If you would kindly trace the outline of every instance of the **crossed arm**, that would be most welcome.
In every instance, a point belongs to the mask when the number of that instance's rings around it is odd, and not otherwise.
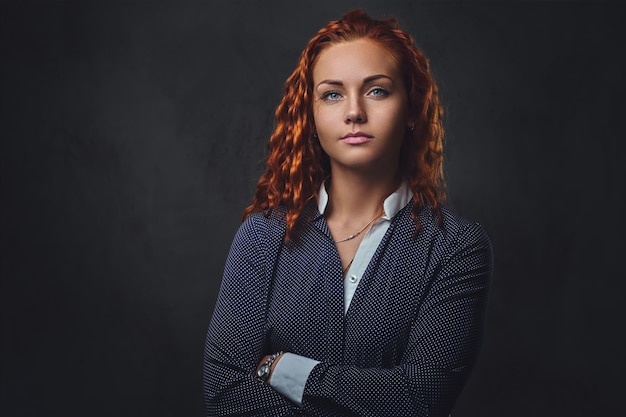
[[[478,350],[492,264],[491,246],[480,226],[470,224],[456,241],[457,245],[434,271],[429,291],[417,313],[400,364],[391,368],[365,368],[321,362],[313,368],[307,379],[301,406],[296,404],[256,377],[256,369],[265,356],[274,352],[264,352],[266,311],[269,286],[265,253],[268,253],[251,222],[244,222],[234,240],[226,265],[222,284],[207,336],[204,367],[204,394],[208,415],[233,416],[278,416],[303,415],[336,416],[447,416],[467,377]]]

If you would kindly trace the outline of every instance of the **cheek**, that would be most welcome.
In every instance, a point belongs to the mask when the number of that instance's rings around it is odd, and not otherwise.
[[[405,104],[401,103],[395,110],[393,113],[394,115],[393,119],[393,123],[396,127],[396,131],[402,133],[402,136],[407,128],[408,118],[408,110]]]
[[[317,135],[317,139],[313,139],[318,141],[323,151],[327,153],[327,143],[326,145],[328,135],[327,128],[328,124],[326,122],[325,115],[321,112],[314,108],[313,115],[313,121],[315,129]]]
[[[314,122],[315,126],[318,136],[322,137],[326,135],[327,131],[329,130],[332,125],[331,123],[332,115],[330,112],[318,109],[314,109]]]
[[[399,132],[404,132],[407,125],[407,117],[406,112],[402,106],[396,106],[393,106],[376,109],[376,111],[371,112],[369,118],[371,122],[381,129],[392,135],[396,134]]]

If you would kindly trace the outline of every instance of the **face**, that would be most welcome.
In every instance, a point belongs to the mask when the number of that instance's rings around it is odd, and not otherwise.
[[[331,170],[344,169],[395,174],[398,169],[399,152],[408,124],[408,102],[406,90],[399,68],[391,54],[383,47],[371,40],[361,39],[332,45],[323,50],[313,68],[313,89],[314,103],[313,108],[316,130],[321,146],[330,158]]]

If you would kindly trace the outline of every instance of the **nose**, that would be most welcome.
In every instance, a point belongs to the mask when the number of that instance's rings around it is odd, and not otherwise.
[[[348,101],[348,106],[346,110],[345,118],[345,122],[349,124],[359,123],[363,123],[367,121],[366,113],[362,105],[360,98],[354,98],[349,100]]]

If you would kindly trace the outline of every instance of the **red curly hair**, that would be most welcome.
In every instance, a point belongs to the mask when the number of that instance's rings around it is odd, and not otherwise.
[[[297,226],[307,205],[316,199],[320,185],[330,174],[329,158],[314,138],[313,95],[313,83],[312,70],[321,51],[333,44],[360,39],[372,40],[386,48],[395,59],[404,78],[409,104],[409,119],[415,122],[415,128],[407,133],[400,152],[399,170],[401,176],[410,185],[414,202],[412,215],[418,229],[417,214],[427,203],[437,215],[441,224],[441,213],[439,204],[445,200],[445,183],[443,175],[443,110],[439,100],[437,85],[429,70],[428,60],[407,32],[400,29],[396,19],[379,20],[371,19],[361,8],[347,13],[339,20],[329,22],[311,39],[301,55],[297,67],[285,82],[284,95],[275,113],[276,127],[268,142],[269,155],[266,160],[266,168],[258,183],[252,203],[244,212],[243,219],[255,212],[263,212],[267,217],[280,206],[285,212],[288,240],[295,238]]]

